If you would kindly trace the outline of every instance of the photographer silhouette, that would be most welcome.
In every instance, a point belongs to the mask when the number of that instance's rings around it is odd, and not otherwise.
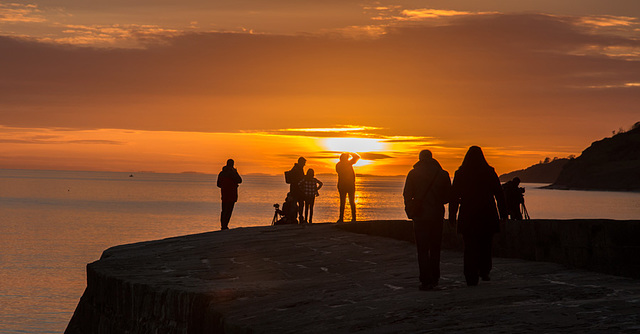
[[[276,203],[273,206],[275,210],[273,219],[272,220],[272,225],[297,224],[298,205],[292,194],[288,193],[285,201],[282,206],[282,210],[280,210],[280,205]]]
[[[526,215],[528,220],[528,214],[526,211],[526,207],[524,207],[524,194],[525,190],[523,187],[519,187],[521,180],[517,176],[511,180],[503,184],[502,186],[506,202],[507,210],[509,219],[514,220],[522,220],[523,216],[521,210],[521,206]]]

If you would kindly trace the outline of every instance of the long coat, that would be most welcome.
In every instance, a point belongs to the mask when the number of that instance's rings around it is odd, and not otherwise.
[[[494,169],[490,167],[487,167],[482,169],[470,171],[464,171],[459,169],[455,174],[452,187],[452,196],[449,209],[450,211],[450,218],[455,216],[459,206],[458,225],[458,232],[464,234],[471,234],[494,233],[499,232],[499,217],[506,217],[506,208],[505,201],[501,185],[498,177]],[[497,203],[498,210],[495,208]]]

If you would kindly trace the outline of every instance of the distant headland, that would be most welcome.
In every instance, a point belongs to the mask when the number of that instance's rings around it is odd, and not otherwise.
[[[518,176],[523,182],[536,183],[552,183],[547,188],[558,189],[603,190],[616,191],[640,191],[640,122],[636,122],[629,131],[620,130],[611,137],[594,142],[577,157],[550,160],[549,159],[525,169],[501,175],[500,180],[506,181]]]

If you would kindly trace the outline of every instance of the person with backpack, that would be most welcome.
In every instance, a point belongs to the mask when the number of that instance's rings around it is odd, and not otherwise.
[[[298,184],[305,177],[304,167],[306,163],[306,159],[303,157],[299,157],[298,161],[290,170],[285,172],[285,180],[290,186],[290,194],[292,195],[298,206],[298,211],[299,221],[301,224],[303,220],[304,200],[304,194],[300,188]]]
[[[437,160],[433,159],[431,151],[425,149],[419,153],[419,160],[407,175],[403,193],[405,208],[408,218],[412,219],[417,250],[419,270],[420,290],[432,290],[438,285],[440,276],[440,258],[445,210],[444,206],[448,201],[450,195],[451,183],[448,172],[443,169]]]

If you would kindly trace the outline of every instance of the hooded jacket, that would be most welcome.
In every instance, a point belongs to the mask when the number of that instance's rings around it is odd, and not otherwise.
[[[451,185],[451,181],[448,172],[444,170],[436,160],[431,158],[427,160],[421,160],[417,162],[407,176],[403,193],[405,206],[411,200],[422,198],[420,210],[413,218],[414,221],[434,221],[443,222],[445,209],[444,204],[448,203],[450,195]],[[428,192],[425,194],[429,186]]]

